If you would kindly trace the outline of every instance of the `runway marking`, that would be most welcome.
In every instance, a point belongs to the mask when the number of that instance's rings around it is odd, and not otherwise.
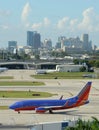
[[[95,96],[99,96],[99,94],[91,94],[89,95]]]
[[[98,91],[99,91],[99,89],[98,89],[94,87],[93,88]]]

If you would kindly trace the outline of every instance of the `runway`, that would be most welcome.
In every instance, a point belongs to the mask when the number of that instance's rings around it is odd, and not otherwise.
[[[92,116],[97,117],[99,120],[99,80],[91,79],[90,80],[86,79],[75,79],[77,80],[69,79],[64,80],[62,79],[42,80],[44,79],[38,81],[44,81],[46,85],[44,86],[11,86],[0,86],[0,90],[21,90],[19,91],[23,90],[27,91],[30,89],[34,91],[41,91],[50,92],[58,95],[49,98],[54,98],[58,99],[61,95],[65,96],[62,98],[67,98],[75,95],[79,92],[88,81],[92,81],[92,86],[89,98],[90,102],[89,104],[76,108],[59,111],[54,111],[54,114],[44,113],[46,114],[36,114],[35,111],[23,111],[19,114],[16,112],[12,110],[0,110],[0,124],[17,125],[17,124],[24,125],[38,124],[44,122],[62,121],[65,120],[74,120],[80,118],[87,120],[87,119],[91,119]],[[0,98],[0,105],[9,105],[15,102],[16,101],[21,100],[23,99],[14,99],[4,98]]]
[[[98,83],[99,81],[96,80],[96,82],[94,79],[92,87],[93,86],[91,90],[89,100],[90,98],[90,103],[87,105],[82,106],[78,108],[76,108],[60,111],[54,111],[54,114],[44,113],[46,114],[36,114],[35,111],[23,111],[19,114],[16,112],[12,110],[0,110],[0,123],[3,124],[8,124],[12,125],[17,124],[28,124],[28,125],[40,123],[45,122],[61,121],[64,120],[71,120],[79,118],[85,119],[91,119],[92,116],[94,116],[98,118],[99,120],[99,96]],[[67,84],[62,86],[46,86],[38,87],[36,86],[28,88],[28,86],[26,87],[20,87],[20,91],[21,90],[25,89],[26,91],[31,88],[31,90],[38,91],[44,91],[51,92],[56,94],[57,93],[59,95],[49,98],[58,98],[63,94],[65,99],[66,98],[71,97],[73,95],[77,94],[83,86],[84,85],[85,85],[82,80],[82,83],[80,79],[80,81],[76,81],[72,83],[69,84],[67,83],[71,81],[68,80],[68,82],[66,81]],[[23,100],[21,99],[7,99],[2,98],[1,100],[0,98],[0,105],[9,105],[18,100]],[[7,87],[1,87],[1,89],[5,89],[7,90],[9,89],[7,88],[12,89],[14,88],[12,87],[8,88],[10,87],[5,86]],[[19,87],[17,87],[13,90],[19,90]],[[59,82],[60,82],[64,83],[60,80]]]

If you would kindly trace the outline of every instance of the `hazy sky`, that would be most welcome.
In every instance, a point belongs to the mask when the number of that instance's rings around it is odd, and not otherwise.
[[[84,33],[88,33],[89,35],[89,40],[92,40],[92,43],[98,45],[99,47],[99,0],[0,0],[0,48],[3,47],[7,47],[8,43],[8,41],[12,40],[16,40],[18,43],[18,45],[26,45],[26,32],[29,30],[34,31],[38,31],[41,35],[41,39],[42,41],[47,38],[51,38],[54,45],[57,40],[58,36],[66,36],[67,38],[71,37],[75,37],[79,36],[79,37]]]

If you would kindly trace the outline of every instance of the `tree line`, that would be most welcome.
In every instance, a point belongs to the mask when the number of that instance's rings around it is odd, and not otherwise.
[[[95,67],[99,68],[99,60],[97,59],[93,60],[95,59],[89,60],[83,60],[79,59],[75,59],[73,60],[74,64],[80,64],[87,63],[85,64],[89,67],[87,68]]]

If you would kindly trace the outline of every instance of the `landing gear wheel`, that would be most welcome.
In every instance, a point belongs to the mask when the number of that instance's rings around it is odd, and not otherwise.
[[[18,114],[20,114],[20,111],[18,111]]]
[[[52,114],[53,114],[53,112],[50,108],[49,110],[49,113]]]

